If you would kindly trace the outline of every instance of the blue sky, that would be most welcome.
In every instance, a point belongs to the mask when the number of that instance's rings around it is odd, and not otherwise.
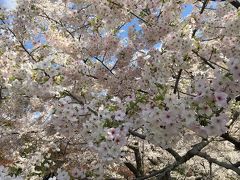
[[[16,0],[0,0],[0,7],[6,9],[11,10],[15,9],[17,5]]]
[[[183,9],[182,13],[182,17],[185,17],[191,13],[193,9],[193,5],[186,5]]]
[[[139,20],[137,18],[133,18],[135,19],[132,19],[132,21],[123,26],[117,35],[120,39],[127,39],[128,35],[128,29],[130,26],[134,26],[137,31],[141,30],[141,27],[139,25]],[[181,14],[181,18],[183,19],[189,15],[192,11],[193,9],[193,5],[187,4],[183,6],[183,9]],[[162,45],[159,43],[154,46],[157,48],[158,48]]]
[[[139,25],[138,20],[139,19],[135,18],[133,20],[122,27],[120,32],[118,33],[118,37],[123,38],[128,36],[128,32],[127,31],[129,27],[134,25],[137,31],[138,29],[138,31],[142,29],[141,28]],[[188,15],[192,12],[193,8],[193,5],[185,5],[183,8],[182,14],[182,18],[186,17]]]

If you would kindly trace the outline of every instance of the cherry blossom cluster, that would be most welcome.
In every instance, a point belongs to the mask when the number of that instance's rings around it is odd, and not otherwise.
[[[81,0],[19,0],[15,11],[0,10],[0,116],[4,121],[9,120],[15,125],[4,128],[3,135],[7,135],[19,143],[15,152],[14,161],[24,170],[23,175],[28,178],[31,173],[46,174],[46,169],[55,166],[57,161],[51,159],[53,153],[61,153],[69,162],[60,163],[50,179],[59,179],[84,178],[91,175],[83,168],[72,168],[77,166],[70,160],[81,150],[89,151],[96,156],[96,164],[91,168],[99,171],[99,179],[103,178],[107,165],[118,164],[132,152],[126,150],[133,144],[134,140],[138,138],[147,143],[167,150],[175,147],[186,138],[189,132],[204,140],[222,136],[231,130],[230,126],[239,108],[240,82],[240,23],[239,12],[234,1],[215,2],[212,7],[210,1],[176,0],[163,1],[155,0],[148,1],[144,0]],[[11,179],[21,179],[21,177],[9,176],[7,169],[0,166],[0,178]],[[191,4],[193,9],[189,16],[183,17],[182,12],[186,4]],[[24,135],[30,133],[36,140],[36,148],[32,143],[24,141]],[[135,162],[138,169],[140,162]],[[134,168],[128,168],[134,173]]]

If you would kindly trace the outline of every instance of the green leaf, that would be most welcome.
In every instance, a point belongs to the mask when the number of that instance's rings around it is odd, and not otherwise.
[[[111,112],[112,112],[116,111],[118,107],[116,105],[112,104],[110,106],[109,104],[106,108]]]
[[[103,124],[103,127],[112,128],[112,127],[116,128],[120,126],[121,124],[122,123],[114,120],[108,119],[106,119]]]
[[[9,175],[11,176],[15,176],[13,175],[17,176],[21,174],[22,172],[22,168],[16,166],[12,166],[10,167],[9,168]]]
[[[9,82],[12,82],[17,79],[15,76],[10,76],[9,78]]]
[[[135,114],[139,109],[139,105],[138,107],[137,102],[131,101],[131,103],[130,101],[128,105],[127,103],[126,113],[127,112],[126,114],[131,115]]]

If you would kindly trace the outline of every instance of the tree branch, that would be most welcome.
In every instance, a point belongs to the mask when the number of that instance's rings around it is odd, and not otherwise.
[[[173,156],[174,156],[175,159],[178,160],[182,157],[177,153],[177,152],[170,148],[166,148],[168,149],[164,149],[171,154]],[[134,136],[138,137],[144,140],[146,137],[145,135],[141,134],[131,130],[129,130],[129,133]]]
[[[138,171],[134,165],[132,163],[128,162],[124,162],[124,163],[127,167],[135,176],[136,177],[138,177]]]
[[[171,148],[166,148],[168,149],[164,149],[171,154],[177,161],[181,159],[181,157],[176,151]]]
[[[146,137],[146,135],[144,135],[132,130],[127,131],[130,132],[128,133],[134,136],[139,137],[141,139],[145,139]]]
[[[229,132],[226,133],[221,135],[222,138],[230,142],[235,145],[235,149],[238,150],[240,150],[240,141],[237,139],[233,137],[229,134]]]
[[[237,162],[232,165],[235,167],[239,167],[240,165],[240,161]]]
[[[103,61],[97,57],[94,57],[94,59],[95,59],[103,65],[113,76],[115,74],[111,71],[113,70],[111,69],[106,65],[105,65]]]
[[[207,6],[207,5],[209,1],[210,0],[204,0],[202,7],[200,11],[200,14],[202,14]]]
[[[130,14],[134,16],[145,23],[146,25],[151,26],[148,22],[139,16],[137,15],[129,9],[126,10],[130,13]],[[123,8],[124,6],[115,2],[111,0],[107,0],[108,2],[120,8]]]
[[[236,111],[233,113],[233,116],[230,122],[227,126],[227,128],[230,128],[238,118],[240,114],[240,112]]]
[[[20,41],[17,37],[17,36],[13,30],[8,27],[5,28],[16,38],[16,39],[19,43],[21,47],[27,54],[34,62],[38,62],[37,61],[33,56],[25,47],[22,41]],[[5,26],[6,24],[2,18],[0,18],[0,19]]]
[[[240,96],[239,94],[236,98],[235,96],[235,99],[236,101],[240,101]]]
[[[66,92],[67,95],[71,97],[81,105],[84,105],[84,102],[80,100],[74,95],[70,92],[66,90],[63,92]],[[97,111],[96,111],[89,107],[86,108],[95,115],[98,116],[98,115]]]
[[[209,141],[205,140],[204,140],[199,143],[194,145],[191,150],[190,150],[183,156],[179,159],[173,163],[158,171],[152,173],[146,176],[138,178],[136,179],[141,180],[148,179],[152,177],[156,176],[160,179],[164,177],[166,175],[171,171],[173,170],[180,165],[186,162],[193,157],[199,153],[203,148],[209,144]]]
[[[234,6],[234,7],[238,9],[240,6],[240,2],[236,0],[229,3]]]
[[[235,149],[238,150],[240,150],[240,140],[236,139],[238,138],[233,137],[228,133],[230,132],[227,132],[223,134],[222,133],[221,137],[226,140],[235,145]],[[238,119],[239,115],[240,115],[238,111],[237,111],[233,113],[233,115],[231,123],[227,126],[228,128]]]
[[[178,90],[178,85],[181,77],[182,71],[182,69],[180,69],[178,73],[177,78],[175,84],[174,89],[173,93],[174,92],[175,95]]]
[[[50,21],[52,21],[57,24],[64,28],[67,33],[74,39],[74,34],[73,36],[72,32],[70,32],[67,28],[60,20],[58,21],[50,17],[47,13],[43,11],[43,14],[45,15],[41,15],[41,14],[38,16],[48,19]]]
[[[216,164],[227,169],[230,169],[237,173],[239,176],[240,174],[240,169],[236,167],[233,165],[223,162],[218,161],[217,159],[213,158],[207,154],[202,152],[199,152],[197,155],[207,160],[208,162]]]
[[[199,55],[197,51],[193,50],[192,51],[193,53],[199,57],[202,61],[213,69],[215,69],[215,67],[210,63],[209,63],[207,59]]]
[[[234,6],[234,7],[238,9],[240,6],[240,2],[237,0],[233,1],[229,3]],[[219,0],[222,2],[227,1],[225,0]],[[210,0],[213,1],[220,1],[218,0]],[[203,0],[199,0],[197,1],[201,1]]]
[[[135,159],[136,164],[137,174],[135,174],[136,177],[140,177],[144,175],[143,170],[142,158],[138,147],[129,145],[128,147],[134,151]]]

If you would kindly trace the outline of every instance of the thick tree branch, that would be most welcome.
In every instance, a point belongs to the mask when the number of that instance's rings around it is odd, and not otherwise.
[[[200,14],[202,14],[207,6],[207,5],[209,1],[210,0],[204,0],[202,7],[200,11]]]
[[[131,163],[130,162],[126,162],[124,163],[127,167],[135,176],[136,177],[138,177],[138,171],[135,166]]]
[[[235,149],[238,150],[240,150],[240,140],[236,139],[238,138],[233,137],[228,133],[230,132],[227,132],[223,134],[222,133],[221,137],[226,140],[230,142],[235,145]],[[227,126],[228,128],[237,120],[239,116],[239,112],[237,111],[233,113],[233,115],[231,123]]]
[[[234,7],[238,9],[240,6],[240,2],[237,0],[233,1],[229,3],[234,6]]]
[[[239,161],[235,163],[232,165],[235,167],[240,167],[240,161]]]
[[[240,6],[240,2],[237,0],[235,0],[229,3],[234,6],[234,7],[238,9]],[[227,1],[225,0],[219,0],[222,2]],[[220,1],[218,0],[209,0],[212,1]],[[203,0],[199,0],[197,1],[201,1]]]
[[[240,141],[237,139],[233,137],[227,132],[227,133],[221,135],[222,138],[230,142],[235,145],[235,149],[238,150],[240,150]]]
[[[239,94],[236,98],[235,96],[235,99],[236,101],[240,101],[240,96]]]
[[[144,175],[143,170],[142,158],[138,147],[129,145],[128,147],[134,151],[135,159],[136,164],[137,174],[135,174],[136,177],[140,177]]]
[[[135,131],[131,130],[127,131],[130,132],[128,133],[134,136],[139,137],[141,139],[145,139],[146,137],[146,136]]]
[[[235,111],[232,116],[232,118],[230,122],[227,126],[227,128],[230,128],[235,122],[238,118],[240,114],[240,112],[236,111]]]
[[[152,177],[156,176],[160,179],[164,177],[166,175],[171,171],[173,170],[180,165],[186,162],[193,157],[199,153],[203,148],[209,144],[209,141],[205,140],[204,140],[199,143],[194,145],[191,150],[190,150],[183,156],[179,159],[173,163],[158,171],[152,173],[146,176],[138,178],[138,180],[142,180],[151,178]]]
[[[175,151],[171,148],[167,148],[166,151],[170,153],[177,161],[181,159],[181,156]]]
[[[207,160],[208,162],[216,164],[227,169],[230,169],[237,173],[239,176],[240,174],[240,169],[231,164],[225,163],[226,162],[221,162],[214,158],[213,158],[207,154],[202,152],[199,152],[197,155]]]

